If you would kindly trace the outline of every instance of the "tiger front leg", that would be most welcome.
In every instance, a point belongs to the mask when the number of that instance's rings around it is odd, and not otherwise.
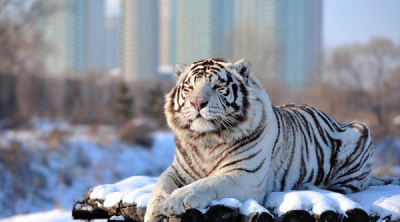
[[[255,199],[260,202],[262,201],[264,195],[265,189],[262,189],[263,186],[257,187],[253,184],[249,182],[251,178],[245,176],[233,175],[216,175],[207,177],[199,180],[189,185],[183,187],[176,190],[165,200],[161,210],[162,214],[166,216],[171,216],[183,214],[187,209],[196,208],[205,208],[214,200],[218,200],[224,198],[235,198],[242,202],[250,198]]]
[[[145,216],[144,221],[147,222],[158,222],[162,219],[162,215],[161,208],[164,202],[170,195],[173,191],[184,185],[177,174],[171,166],[165,172],[161,174],[153,190],[147,207]]]

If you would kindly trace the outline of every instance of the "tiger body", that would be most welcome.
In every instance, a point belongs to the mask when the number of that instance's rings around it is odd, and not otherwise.
[[[199,61],[188,66],[178,65],[174,68],[178,78],[176,86],[167,96],[165,111],[168,123],[175,135],[176,150],[173,163],[160,177],[152,193],[145,217],[147,222],[156,221],[159,215],[178,215],[190,208],[204,208],[213,200],[229,197],[241,200],[254,199],[263,205],[269,192],[291,190],[319,188],[344,193],[356,192],[367,188],[370,184],[373,161],[373,144],[369,130],[365,125],[355,122],[341,124],[317,109],[308,106],[290,105],[273,107],[268,96],[255,77],[250,75],[250,65],[248,61],[242,60],[232,63],[224,59],[209,59]]]

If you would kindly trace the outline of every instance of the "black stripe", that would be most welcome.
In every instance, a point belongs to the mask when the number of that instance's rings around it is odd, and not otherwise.
[[[263,165],[266,159],[265,157],[258,167],[255,168],[250,170],[251,169],[237,168],[233,169],[225,173],[228,173],[234,171],[244,171],[250,173],[254,173],[258,171]]]
[[[259,154],[262,150],[261,148],[259,151],[245,158],[244,158],[237,160],[231,162],[226,164],[219,168],[220,169],[230,166],[237,163],[242,162],[242,161],[251,159]]]
[[[182,184],[187,185],[188,184],[184,178],[182,178],[176,168],[172,165],[171,166],[180,180],[181,180]]]

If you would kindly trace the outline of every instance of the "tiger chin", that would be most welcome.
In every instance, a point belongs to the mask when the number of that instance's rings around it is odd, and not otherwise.
[[[177,64],[174,69],[178,82],[166,98],[165,112],[168,124],[174,132],[176,149],[173,162],[159,178],[151,196],[145,217],[146,222],[160,221],[161,215],[168,216],[183,214],[188,208],[204,208],[213,200],[225,198],[235,198],[241,201],[253,199],[264,205],[268,192],[320,188],[342,193],[349,193],[361,191],[371,185],[392,184],[400,184],[400,179],[384,179],[372,177],[371,172],[373,164],[373,144],[369,129],[364,124],[356,122],[341,124],[318,109],[304,105],[296,105],[272,106],[268,95],[251,72],[251,67],[248,61],[242,60],[232,63],[226,59],[216,58],[198,61],[188,65]]]

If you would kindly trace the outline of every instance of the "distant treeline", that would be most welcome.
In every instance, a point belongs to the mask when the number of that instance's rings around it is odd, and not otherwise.
[[[115,123],[118,119],[118,112],[113,112],[113,104],[120,99],[121,96],[132,98],[132,104],[124,109],[130,109],[131,117],[155,117],[153,115],[160,115],[164,118],[162,113],[164,100],[164,95],[172,86],[170,82],[152,81],[128,84],[120,82],[119,78],[106,76],[92,75],[83,77],[69,78],[62,78],[30,76],[22,76],[8,75],[0,74],[0,120],[8,120],[14,125],[24,124],[29,119],[33,117],[46,117],[51,118],[60,117],[69,119],[73,122],[86,123]],[[120,95],[120,88],[125,86],[127,89],[124,95]]]

